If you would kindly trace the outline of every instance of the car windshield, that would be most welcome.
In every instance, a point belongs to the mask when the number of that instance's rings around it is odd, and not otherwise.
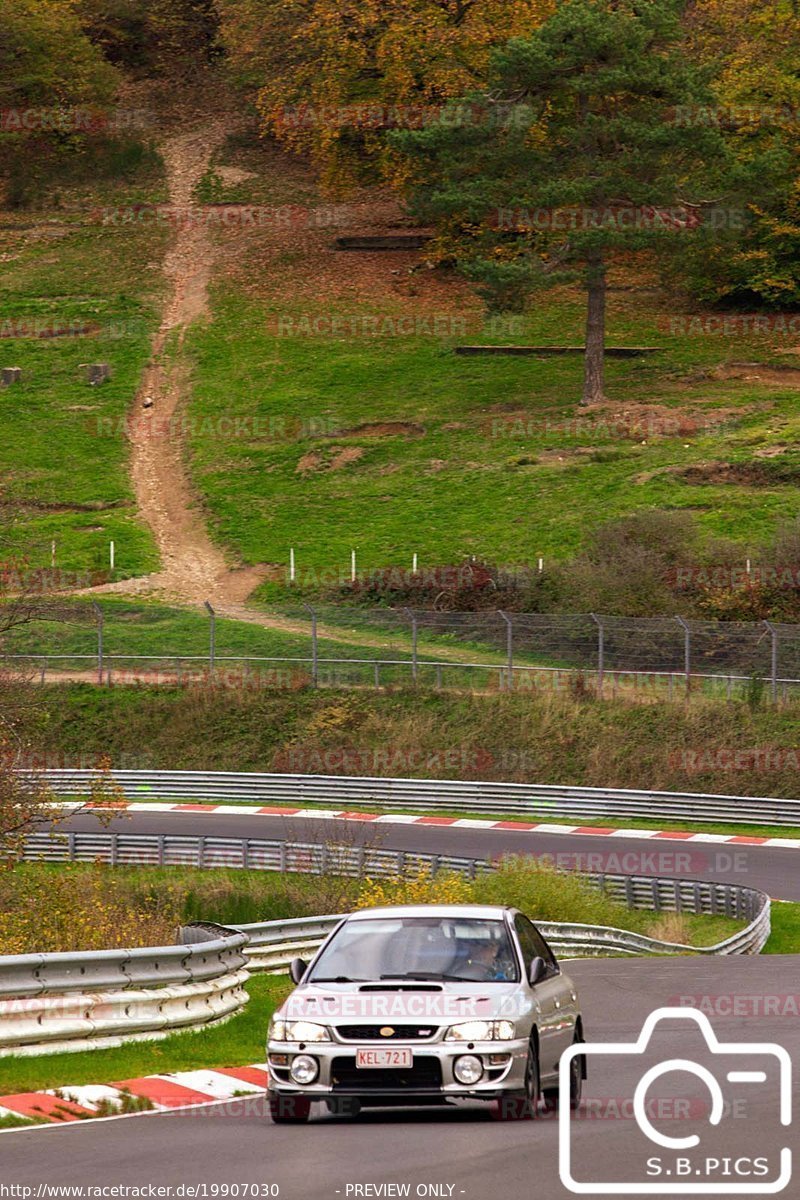
[[[338,981],[374,981],[393,979],[447,980],[492,982],[518,981],[518,967],[506,924],[501,920],[427,916],[394,916],[390,917],[362,918],[346,921],[324,948],[307,982]]]

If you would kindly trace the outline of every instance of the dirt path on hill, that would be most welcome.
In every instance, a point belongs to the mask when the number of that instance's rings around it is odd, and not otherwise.
[[[148,594],[179,603],[197,605],[207,599],[220,607],[243,602],[264,576],[263,568],[230,568],[221,549],[210,538],[197,499],[193,494],[185,467],[185,449],[181,417],[189,400],[190,383],[187,365],[181,353],[184,336],[192,322],[208,314],[208,286],[215,254],[212,239],[204,221],[181,219],[180,214],[195,207],[192,196],[213,152],[229,132],[229,123],[222,119],[171,137],[161,147],[167,174],[170,207],[178,210],[174,240],[163,264],[168,290],[161,321],[130,417],[128,431],[131,447],[130,469],[140,516],[152,530],[161,557],[162,569],[152,574],[93,589],[94,593]]]
[[[79,591],[85,595],[146,596],[182,606],[199,607],[208,599],[219,616],[291,634],[308,635],[309,622],[247,608],[244,602],[268,573],[268,566],[231,567],[221,548],[211,540],[198,499],[192,491],[186,467],[182,416],[189,402],[191,383],[187,364],[180,350],[189,325],[208,314],[208,290],[215,254],[211,233],[202,221],[177,220],[173,243],[163,263],[168,290],[161,321],[129,419],[130,468],[139,514],[151,528],[163,563],[158,572]],[[160,147],[167,173],[169,204],[178,211],[194,208],[193,193],[213,154],[231,128],[230,119],[224,118],[169,137]],[[371,633],[319,623],[318,636],[383,651],[409,651],[409,637]],[[436,655],[451,662],[493,660],[492,654],[442,647]]]

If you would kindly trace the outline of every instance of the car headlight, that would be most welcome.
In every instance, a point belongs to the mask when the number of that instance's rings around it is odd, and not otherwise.
[[[269,1031],[269,1040],[280,1042],[295,1042],[299,1043],[329,1041],[331,1037],[326,1026],[305,1020],[289,1021],[282,1018],[273,1018]]]
[[[479,1041],[512,1040],[515,1036],[515,1030],[514,1023],[508,1020],[486,1021],[479,1021],[475,1020],[451,1026],[446,1035],[446,1041]]]

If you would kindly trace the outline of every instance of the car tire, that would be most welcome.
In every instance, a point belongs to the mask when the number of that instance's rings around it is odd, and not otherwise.
[[[540,1073],[538,1055],[535,1044],[532,1040],[529,1044],[525,1076],[525,1089],[517,1092],[510,1092],[495,1101],[495,1119],[505,1121],[531,1120],[536,1118],[540,1100]]]
[[[274,1124],[303,1124],[307,1122],[310,1114],[311,1101],[305,1097],[300,1096],[275,1094],[270,1096],[268,1101],[271,1119]]]
[[[575,1055],[570,1064],[570,1108],[573,1112],[579,1108],[581,1101],[583,1081],[585,1069],[585,1060],[583,1055]],[[560,1107],[560,1088],[543,1090],[544,1106],[545,1110],[549,1113],[557,1112]],[[577,1030],[573,1040],[573,1045],[582,1044],[583,1038]]]

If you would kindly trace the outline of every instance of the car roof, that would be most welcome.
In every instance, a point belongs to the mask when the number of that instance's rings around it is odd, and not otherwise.
[[[466,904],[422,904],[418,905],[401,905],[371,908],[357,911],[347,916],[348,921],[387,917],[440,916],[444,918],[462,918],[502,920],[512,910],[505,906]]]

